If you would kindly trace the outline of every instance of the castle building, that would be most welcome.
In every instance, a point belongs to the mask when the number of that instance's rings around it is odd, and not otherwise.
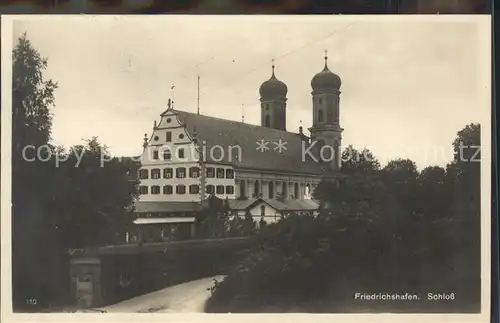
[[[325,179],[336,181],[339,177],[341,135],[339,103],[341,80],[338,75],[329,70],[326,55],[324,69],[312,78],[311,85],[313,125],[309,128],[310,137],[305,135],[301,126],[298,133],[287,131],[286,119],[287,105],[287,85],[276,77],[273,64],[271,77],[259,87],[260,101],[261,125],[254,125],[175,109],[169,99],[168,109],[162,113],[159,122],[155,122],[152,134],[144,137],[144,148],[141,158],[139,197],[134,209],[138,216],[136,223],[146,230],[160,230],[160,239],[166,237],[175,226],[181,235],[193,235],[195,216],[209,196],[226,199],[233,214],[245,215],[248,211],[258,221],[274,222],[291,212],[313,212],[318,209],[319,203],[311,199],[312,193],[319,182]]]

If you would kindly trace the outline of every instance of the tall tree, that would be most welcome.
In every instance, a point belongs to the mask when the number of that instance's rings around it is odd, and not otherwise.
[[[56,254],[58,247],[55,238],[55,226],[47,220],[43,207],[53,188],[51,181],[55,149],[49,143],[51,133],[52,121],[49,109],[54,103],[54,92],[57,87],[56,82],[43,78],[43,73],[47,66],[47,59],[42,57],[24,34],[18,40],[12,54],[12,112],[12,231],[13,301],[15,309],[26,304],[26,298],[36,298],[41,306],[54,292],[55,284],[52,278],[59,273],[55,268],[57,260]]]
[[[453,218],[472,219],[479,217],[480,207],[480,187],[481,153],[480,130],[480,125],[473,123],[468,125],[458,132],[456,138],[453,143],[454,155],[454,161],[447,166],[448,180],[452,182],[454,187],[453,200]]]
[[[116,158],[111,158],[106,147],[99,143],[95,137],[87,141],[86,145],[73,146],[59,169],[60,194],[55,197],[50,205],[51,213],[65,215],[59,219],[62,242],[67,248],[82,248],[117,243],[125,243],[125,231],[130,225],[133,219],[131,207],[137,196],[137,181],[131,179],[128,173],[134,165],[124,163]]]

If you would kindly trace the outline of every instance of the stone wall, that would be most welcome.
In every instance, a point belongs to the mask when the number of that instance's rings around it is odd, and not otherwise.
[[[204,277],[223,274],[227,268],[245,256],[254,243],[253,238],[227,238],[192,241],[185,241],[125,246],[118,246],[84,251],[74,254],[70,262],[71,292],[74,304],[81,308],[99,307],[115,303],[173,285]]]

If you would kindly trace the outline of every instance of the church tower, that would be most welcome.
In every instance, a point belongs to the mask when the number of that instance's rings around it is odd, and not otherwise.
[[[274,70],[274,63],[273,61],[272,70],[272,76],[260,86],[259,93],[260,91],[261,111],[261,126],[286,131],[286,102],[287,88],[286,84],[276,78]]]
[[[321,158],[325,161],[331,162],[331,169],[339,169],[341,160],[341,134],[343,130],[340,126],[339,105],[339,99],[341,83],[340,77],[329,70],[327,62],[328,58],[325,51],[325,62],[324,69],[315,75],[311,81],[313,108],[313,125],[309,130],[311,134],[311,143],[316,142],[316,146],[320,147],[325,146],[322,150]]]

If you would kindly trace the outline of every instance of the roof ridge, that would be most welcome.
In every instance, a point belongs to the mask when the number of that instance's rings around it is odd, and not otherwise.
[[[177,113],[182,113],[197,117],[203,117],[218,120],[225,122],[233,123],[239,125],[243,125],[258,128],[263,128],[282,133],[284,133],[296,135],[300,135],[300,133],[293,132],[289,131],[266,127],[259,125],[252,124],[234,120],[226,119],[219,117],[210,116],[203,114],[199,114],[192,112],[180,110],[173,109],[170,111],[173,111]]]

